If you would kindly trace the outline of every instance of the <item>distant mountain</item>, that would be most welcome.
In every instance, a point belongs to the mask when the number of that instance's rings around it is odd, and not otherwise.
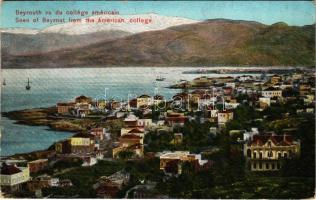
[[[95,43],[108,41],[126,36],[131,35],[131,33],[117,30],[113,30],[97,32],[92,33],[88,34],[74,35],[70,35],[58,33],[43,33],[38,31],[35,33],[30,34],[30,32],[22,33],[19,29],[14,32],[2,32],[1,37],[2,47],[2,53],[10,55],[15,55],[36,54],[70,48],[80,48]]]
[[[199,22],[194,20],[183,18],[162,16],[152,13],[147,14],[137,15],[125,15],[101,16],[101,15],[90,17],[88,18],[93,19],[97,22],[100,17],[101,19],[108,18],[117,19],[121,18],[125,19],[126,23],[85,23],[85,18],[82,23],[67,23],[50,26],[42,30],[34,29],[17,28],[3,29],[1,31],[2,51],[11,55],[18,55],[42,53],[69,48],[76,48],[100,42],[110,41],[111,40],[124,37],[131,34],[149,31],[161,30],[173,26],[188,24]],[[141,23],[127,23],[130,18],[136,19],[139,18],[152,20],[152,23],[147,24]]]
[[[300,27],[296,26],[289,26],[284,23],[278,23],[271,25],[266,25],[255,22],[220,19],[213,19],[197,23],[175,26],[162,30],[146,32],[135,34],[109,41],[100,42],[81,48],[56,51],[48,53],[35,54],[19,56],[3,55],[3,67],[17,67],[21,68],[36,67],[88,67],[99,66],[103,67],[110,66],[191,66],[234,65],[253,65],[284,66],[294,65],[295,66],[314,66],[315,40],[314,36],[315,34],[314,25],[304,26]]]
[[[57,33],[71,35],[75,35],[88,34],[98,32],[115,30],[116,31],[121,31],[131,33],[138,33],[148,31],[152,31],[165,29],[172,26],[176,26],[186,24],[191,24],[199,21],[184,18],[164,16],[153,13],[146,14],[124,15],[114,15],[110,16],[98,15],[87,18],[94,20],[94,23],[86,23],[84,18],[81,23],[68,23],[51,26],[41,31],[41,33]],[[124,19],[124,22],[118,23],[117,22],[107,23],[97,22],[103,19]],[[152,23],[131,23],[129,19],[141,19],[145,20],[146,19],[150,19]]]

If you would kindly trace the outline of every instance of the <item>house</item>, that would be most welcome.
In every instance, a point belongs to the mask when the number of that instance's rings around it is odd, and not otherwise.
[[[222,110],[224,111],[219,111],[217,114],[217,118],[218,124],[224,124],[233,119],[233,111],[231,110]]]
[[[91,104],[83,103],[78,105],[77,105],[75,109],[76,109],[76,116],[79,117],[85,117],[91,113],[91,108],[92,110]]]
[[[169,112],[167,112],[166,120],[165,118],[167,124],[172,127],[179,126],[183,126],[186,119],[186,118],[183,113]]]
[[[84,96],[85,95],[82,95],[75,98],[75,103],[78,104],[88,104],[92,103],[92,98]]]
[[[112,152],[113,158],[117,158],[119,153],[122,151],[129,151],[133,152],[135,156],[142,157],[144,152],[143,141],[143,137],[133,134],[129,133],[131,134],[126,134],[120,137],[119,140],[119,146],[115,148],[113,148]]]
[[[93,128],[90,130],[90,134],[95,136],[96,139],[100,141],[103,141],[105,138],[106,133],[106,129],[104,128],[98,127],[100,128]]]
[[[258,128],[251,128],[251,131],[243,133],[243,141],[247,141],[252,140],[252,139],[254,135],[258,135],[259,133]]]
[[[40,190],[44,188],[55,187],[57,187],[59,183],[59,178],[53,178],[50,176],[46,175],[42,175],[35,178],[32,178],[31,180],[27,182],[27,187],[30,192],[34,192],[38,190]]]
[[[79,133],[70,138],[69,141],[70,143],[71,153],[78,154],[85,154],[94,152],[95,148],[95,136],[91,134]]]
[[[76,103],[72,102],[67,103],[69,102],[64,103],[60,102],[61,103],[57,103],[57,110],[58,114],[69,114],[71,110],[75,108]]]
[[[28,162],[28,165],[30,173],[34,173],[44,170],[48,168],[48,159],[39,159],[37,160],[36,160]]]
[[[195,171],[199,170],[200,166],[202,169],[202,167],[208,163],[209,163],[208,160],[202,160],[201,158],[201,154],[190,154],[189,151],[177,151],[173,152],[164,152],[159,156],[160,160],[160,170],[162,170],[167,173],[181,174],[182,172],[182,164],[186,162],[193,164],[194,168]]]
[[[226,87],[228,86],[222,88],[223,90],[224,95],[232,95],[233,92],[233,88],[231,87]]]
[[[262,96],[265,97],[271,98],[276,97],[282,97],[282,90],[277,88],[271,87],[269,87],[265,89],[262,92]]]
[[[150,118],[145,118],[141,119],[138,119],[137,124],[139,126],[143,127],[147,129],[151,127],[153,124],[152,119]]]
[[[244,145],[244,155],[247,161],[247,168],[253,171],[271,171],[280,170],[282,163],[282,161],[286,159],[290,159],[300,154],[300,141],[294,141],[291,135],[285,135],[265,134],[261,135],[257,134],[258,135],[253,135],[252,139],[248,140]]]
[[[259,104],[261,109],[264,109],[270,106],[271,103],[270,98],[271,97],[260,97],[259,100]]]
[[[6,164],[5,162],[3,163],[2,164],[0,174],[0,182],[1,190],[5,192],[11,192],[18,191],[21,189],[21,185],[29,181],[30,177],[30,172],[28,167],[19,167],[15,165]]]
[[[66,154],[71,153],[71,148],[69,140],[62,140],[64,141],[60,141],[56,143],[55,144],[55,148],[56,154]]]
[[[282,81],[282,77],[278,75],[274,75],[270,77],[270,80],[271,84],[276,84]]]
[[[138,125],[138,120],[139,118],[132,114],[129,114],[124,120],[124,126],[127,127],[137,127]]]
[[[112,101],[107,102],[107,109],[112,110],[118,110],[122,107],[121,102],[114,100],[110,100]]]
[[[147,108],[151,106],[152,104],[152,98],[148,95],[144,95],[146,94],[142,95],[138,97],[137,98],[137,109],[142,108]]]
[[[130,179],[130,174],[124,171],[119,171],[109,176],[103,176],[98,179],[97,183],[94,184],[93,187],[96,192],[96,196],[99,198],[115,198],[117,194],[122,188],[125,185],[127,185]]]
[[[96,104],[96,108],[100,110],[102,110],[106,109],[107,102],[105,101],[107,100],[97,100],[95,106]]]

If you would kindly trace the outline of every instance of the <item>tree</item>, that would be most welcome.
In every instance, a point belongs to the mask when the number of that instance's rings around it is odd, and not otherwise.
[[[118,156],[120,159],[127,160],[135,156],[135,153],[132,151],[126,150],[122,150],[124,151],[120,151],[118,154]]]

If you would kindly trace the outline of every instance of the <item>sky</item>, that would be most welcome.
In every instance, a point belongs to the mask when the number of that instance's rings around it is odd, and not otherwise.
[[[2,3],[1,8],[1,28],[10,28],[17,27],[41,29],[53,25],[45,23],[16,23],[16,10],[25,11],[39,10],[43,11],[50,10],[50,11],[61,10],[65,13],[65,11],[78,10],[82,11],[86,10],[90,12],[94,10],[112,10],[116,9],[121,14],[132,14],[155,13],[162,15],[183,17],[198,20],[220,18],[255,21],[267,24],[271,24],[282,21],[290,25],[295,25],[300,26],[315,23],[315,6],[313,1],[227,1],[111,1],[44,1],[40,2],[36,1],[7,1]],[[56,18],[56,16],[51,16],[51,18]],[[40,19],[45,16],[43,14]],[[67,19],[69,17],[64,15]]]

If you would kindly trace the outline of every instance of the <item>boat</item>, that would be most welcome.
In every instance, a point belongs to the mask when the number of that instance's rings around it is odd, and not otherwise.
[[[28,81],[26,86],[26,90],[30,90],[31,88],[29,79],[28,77]]]
[[[3,81],[3,84],[5,87],[6,83],[5,78]]]
[[[156,79],[156,81],[163,81],[167,78],[165,78],[161,76],[157,76]]]

